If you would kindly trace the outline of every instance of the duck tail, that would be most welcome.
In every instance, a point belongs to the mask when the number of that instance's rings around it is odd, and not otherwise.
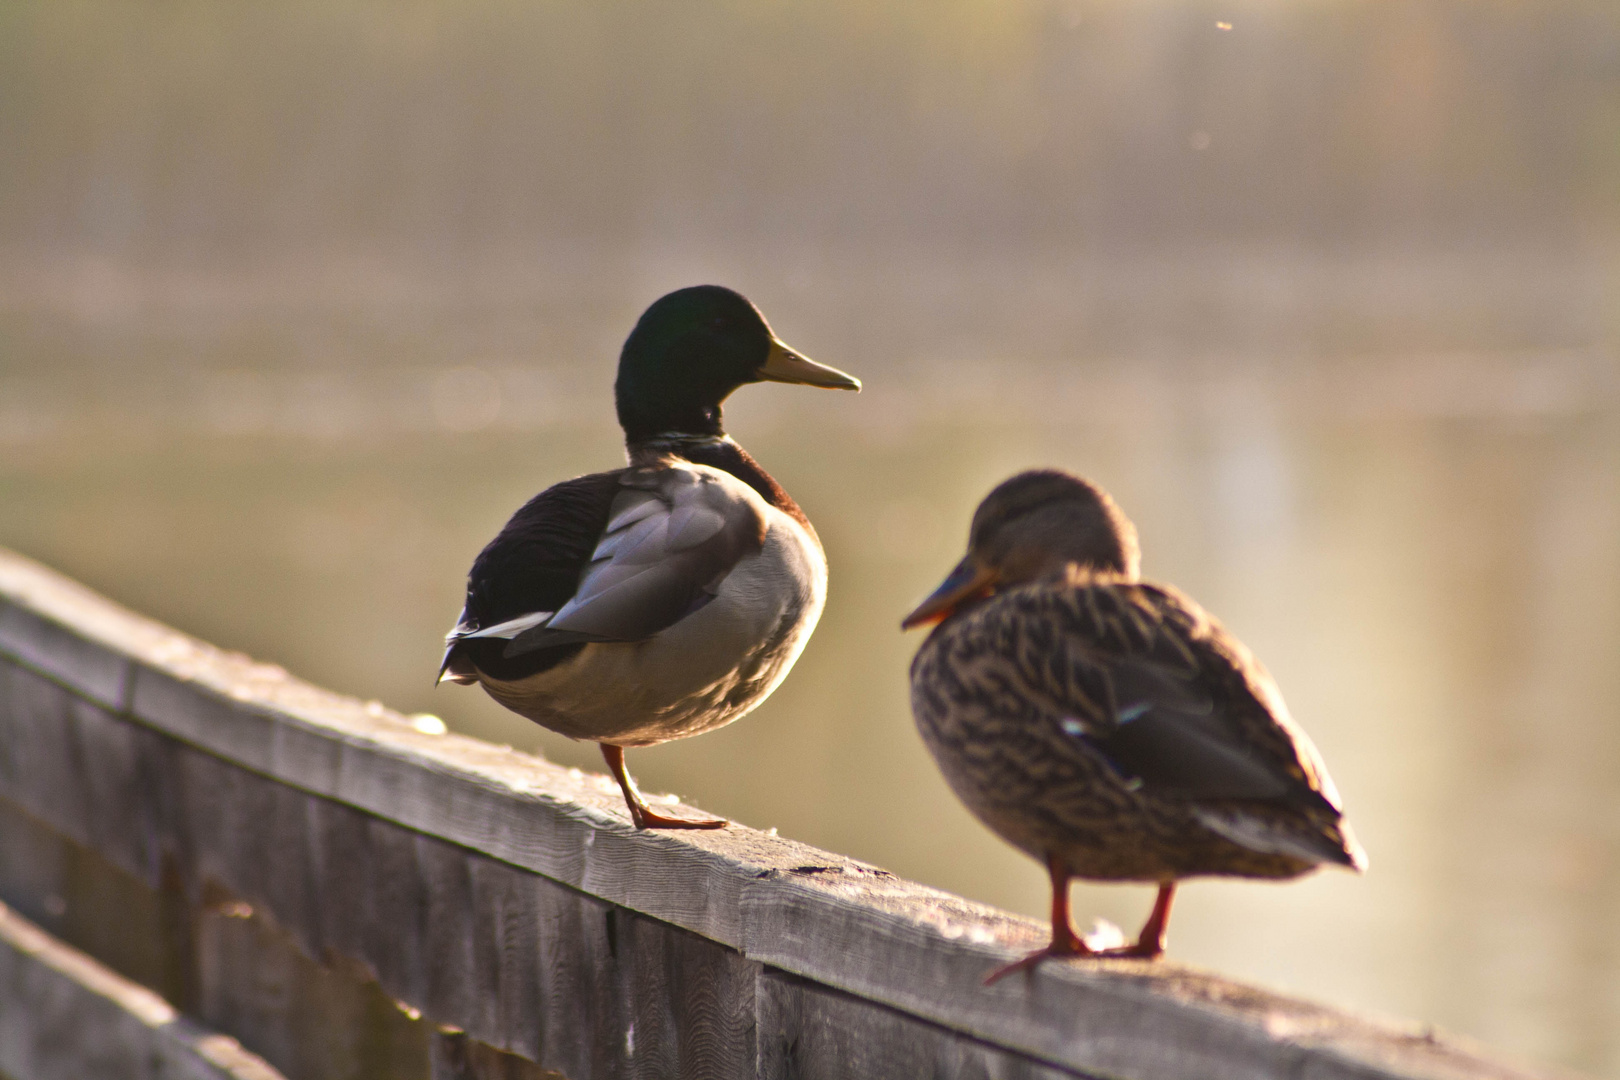
[[[460,640],[452,640],[447,646],[435,683],[436,686],[447,680],[463,685],[469,685],[478,682],[476,669],[459,648]]]
[[[1359,873],[1366,871],[1368,863],[1366,853],[1354,836],[1347,822],[1336,816],[1329,820],[1322,820],[1327,815],[1288,816],[1255,814],[1250,807],[1205,805],[1192,808],[1194,815],[1204,827],[1232,842],[1261,853],[1289,856],[1313,864],[1340,865]]]

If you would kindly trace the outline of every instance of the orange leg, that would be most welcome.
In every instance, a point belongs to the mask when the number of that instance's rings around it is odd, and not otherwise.
[[[1118,949],[1109,950],[1103,955],[1155,959],[1163,954],[1167,941],[1167,927],[1176,885],[1174,881],[1160,884],[1155,904],[1134,945]]]
[[[623,747],[605,743],[600,745],[602,753],[622,791],[633,822],[639,829],[658,828],[681,829],[715,829],[724,827],[729,823],[722,819],[685,819],[658,814],[648,807],[625,766]]]
[[[1047,859],[1052,891],[1051,909],[1052,939],[1048,946],[991,972],[984,981],[986,986],[1018,971],[1031,970],[1043,960],[1049,957],[1091,956],[1095,954],[1073,930],[1069,913],[1069,885],[1072,873],[1058,856],[1049,854]]]
[[[1048,855],[1048,868],[1052,884],[1052,942],[1046,947],[993,971],[984,981],[987,986],[1016,971],[1031,970],[1047,957],[1097,957],[1155,959],[1163,955],[1167,939],[1167,926],[1176,886],[1174,882],[1161,883],[1152,911],[1133,945],[1099,951],[1091,948],[1074,932],[1069,917],[1068,889],[1071,873],[1056,855]]]

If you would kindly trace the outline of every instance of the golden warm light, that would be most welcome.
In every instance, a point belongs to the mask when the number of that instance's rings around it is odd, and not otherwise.
[[[896,628],[962,556],[975,502],[1000,479],[1035,465],[1066,468],[1100,482],[1141,527],[1144,578],[1185,588],[1256,651],[1331,766],[1373,868],[1286,887],[1194,880],[1177,895],[1174,956],[1328,1002],[1438,1024],[1546,1064],[1620,1077],[1620,835],[1617,831],[1620,625],[1620,25],[1609,2],[976,0],[805,3],[443,0],[258,4],[13,0],[0,19],[0,543],[178,628],[407,715],[417,745],[459,731],[599,770],[598,752],[433,680],[473,559],[514,508],[551,483],[623,463],[612,393],[619,350],[640,312],[666,291],[705,282],[738,288],[804,356],[832,395],[765,381],[725,401],[727,429],[798,499],[827,549],[828,602],[815,635],[773,698],[732,728],[636,754],[636,778],[723,815],[1029,915],[1046,911],[1046,873],[976,824],[941,780],[912,727],[906,670],[927,632]],[[1135,928],[1151,890],[1081,886],[1075,907]]]

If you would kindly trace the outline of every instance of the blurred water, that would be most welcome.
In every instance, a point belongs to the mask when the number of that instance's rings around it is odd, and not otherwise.
[[[793,4],[330,0],[262,5],[22,1],[0,6],[0,519],[0,540],[173,625],[347,692],[443,716],[456,728],[595,769],[595,751],[543,733],[468,690],[430,685],[470,560],[513,508],[549,482],[620,462],[609,391],[619,343],[644,305],[670,287],[720,280],[758,300],[785,341],[867,380],[859,397],[778,386],[745,387],[728,406],[729,429],[794,493],[821,531],[833,567],[828,611],[796,671],[758,713],[719,734],[631,755],[645,785],[968,895],[1040,915],[1045,875],[976,825],[949,795],[911,729],[899,618],[959,556],[972,506],[995,481],[1030,464],[1068,466],[1105,484],[1141,527],[1147,574],[1182,586],[1218,614],[1265,660],[1328,761],[1373,864],[1364,880],[1333,873],[1286,886],[1196,882],[1178,901],[1171,955],[1326,1000],[1440,1024],[1526,1057],[1620,1078],[1620,271],[1620,27],[1605,1],[951,0]],[[1135,927],[1150,899],[1140,889],[1080,887],[1075,909]]]

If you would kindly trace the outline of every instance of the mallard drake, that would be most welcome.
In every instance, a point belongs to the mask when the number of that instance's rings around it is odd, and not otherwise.
[[[919,731],[954,791],[977,817],[1002,838],[1045,863],[1050,875],[1052,939],[1047,947],[990,974],[987,983],[1050,957],[1105,955],[1156,958],[1162,954],[1177,881],[1202,874],[1286,880],[1328,864],[1363,870],[1367,861],[1342,814],[1339,797],[1314,746],[1290,718],[1274,683],[1245,647],[1190,599],[1170,587],[1140,581],[1136,529],[1104,491],[1082,479],[1056,470],[1020,473],[992,490],[972,518],[967,554],[938,588],[902,622],[905,629],[937,622],[911,665],[911,701]],[[1072,930],[1067,907],[1071,878],[1157,883],[1157,901],[1134,945],[1094,951]]]
[[[650,810],[624,765],[624,750],[704,733],[732,722],[762,702],[784,678],[811,635],[825,601],[828,566],[817,534],[798,505],[722,428],[721,404],[738,386],[767,380],[858,391],[859,380],[802,356],[779,341],[753,303],[728,288],[701,285],[667,294],[647,308],[622,348],[615,388],[617,415],[626,439],[629,466],[557,483],[522,506],[478,556],[469,573],[465,606],[448,639],[439,678],[479,685],[500,704],[554,732],[599,743],[638,828],[717,828],[726,821],[669,817]]]

